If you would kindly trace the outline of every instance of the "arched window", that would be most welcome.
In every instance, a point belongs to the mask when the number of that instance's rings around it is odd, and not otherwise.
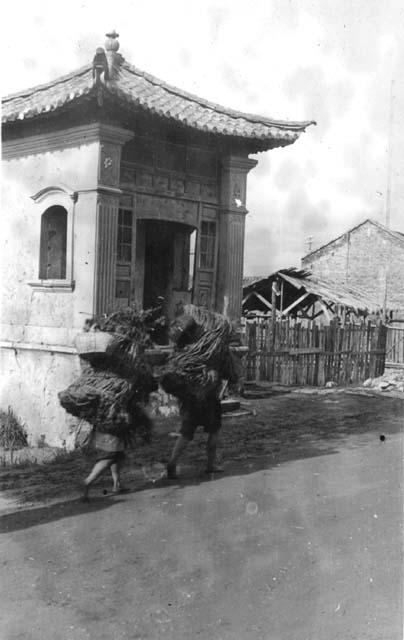
[[[61,206],[58,205],[49,207],[42,215],[41,220],[40,253],[39,280],[64,280],[66,276],[67,233],[67,221],[68,215],[66,209]]]

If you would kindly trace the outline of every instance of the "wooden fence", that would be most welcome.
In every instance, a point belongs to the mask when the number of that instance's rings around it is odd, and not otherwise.
[[[361,325],[347,324],[343,326],[333,323],[329,326],[319,326],[311,323],[307,326],[291,318],[275,322],[267,321],[246,322],[246,345],[248,346],[246,379],[250,381],[267,381],[287,385],[324,386],[326,382],[333,381],[341,386],[361,382],[368,378],[380,376],[384,371],[386,347],[386,327],[382,325],[360,324]]]
[[[404,327],[387,326],[386,358],[386,362],[393,364],[404,365]]]

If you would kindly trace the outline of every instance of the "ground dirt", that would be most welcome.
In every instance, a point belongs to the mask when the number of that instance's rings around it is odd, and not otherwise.
[[[6,640],[81,640],[87,638],[102,640],[193,640],[402,640],[402,564],[403,400],[393,397],[339,391],[325,394],[280,393],[247,403],[251,415],[224,419],[221,447],[222,475],[204,476],[205,434],[198,434],[179,466],[180,479],[170,483],[161,477],[174,441],[175,419],[157,423],[153,445],[139,445],[128,454],[123,480],[131,492],[112,497],[107,473],[94,487],[89,505],[77,501],[79,484],[90,468],[93,460],[76,453],[41,466],[31,465],[0,470],[1,501],[0,506],[0,638]]]

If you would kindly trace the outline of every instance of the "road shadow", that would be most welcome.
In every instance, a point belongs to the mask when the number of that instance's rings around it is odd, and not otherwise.
[[[51,522],[64,518],[72,517],[80,515],[85,515],[93,512],[107,509],[121,501],[116,499],[110,500],[106,497],[101,498],[95,498],[86,503],[81,502],[78,498],[56,503],[50,505],[19,510],[4,514],[0,516],[0,534],[13,532],[24,529]]]
[[[296,460],[336,454],[343,447],[358,447],[373,441],[376,447],[384,446],[390,435],[401,430],[403,425],[404,400],[338,392],[326,395],[289,393],[252,401],[246,405],[251,414],[237,419],[224,418],[220,446],[219,462],[224,468],[224,473],[207,475],[203,473],[206,462],[206,436],[200,428],[193,442],[189,444],[178,466],[179,478],[172,482],[164,478],[165,467],[175,442],[173,434],[178,427],[178,418],[158,422],[152,445],[138,443],[135,450],[127,452],[127,460],[122,476],[123,483],[130,488],[131,493],[174,486],[184,489],[188,486],[217,481],[223,477],[246,475]],[[87,505],[71,500],[72,486],[77,485],[89,471],[93,462],[91,458],[75,455],[68,459],[35,467],[0,470],[0,487],[6,499],[23,506],[26,502],[39,505],[34,509],[24,509],[0,516],[0,531],[12,531],[95,510],[107,508],[118,501],[118,497],[100,497],[110,483],[109,474],[104,474],[93,487],[91,502]],[[43,502],[59,500],[58,504],[43,507]]]
[[[336,454],[344,447],[360,447],[371,442],[376,447],[383,447],[392,434],[403,431],[404,400],[395,398],[349,392],[324,394],[284,394],[249,402],[247,406],[255,415],[240,419],[224,419],[220,448],[219,461],[224,470],[221,474],[204,474],[206,437],[200,432],[189,446],[178,467],[178,479],[174,481],[163,479],[155,484],[160,487],[171,486],[185,487],[218,480],[224,477],[249,474],[296,460]]]

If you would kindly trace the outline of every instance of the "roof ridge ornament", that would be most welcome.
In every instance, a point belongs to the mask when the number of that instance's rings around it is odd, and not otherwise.
[[[118,39],[119,35],[114,29],[106,34],[105,48],[106,56],[108,63],[109,72],[109,76],[106,80],[113,80],[117,75],[120,66],[124,60],[124,58],[118,52],[120,45]]]
[[[102,85],[108,81],[109,77],[109,72],[108,61],[104,49],[101,47],[97,47],[93,62],[92,75],[94,83],[97,88],[97,102],[100,107],[103,103],[103,92]]]
[[[116,52],[119,50],[120,44],[118,40],[116,39],[120,36],[119,35],[115,30],[110,31],[109,33],[105,34],[107,39],[105,42],[105,49],[107,52],[110,51]]]
[[[104,49],[101,47],[97,47],[93,60],[93,79],[95,80],[95,84],[98,85],[101,83],[101,77],[103,74],[105,83],[108,79],[109,75],[108,64],[107,58]]]

